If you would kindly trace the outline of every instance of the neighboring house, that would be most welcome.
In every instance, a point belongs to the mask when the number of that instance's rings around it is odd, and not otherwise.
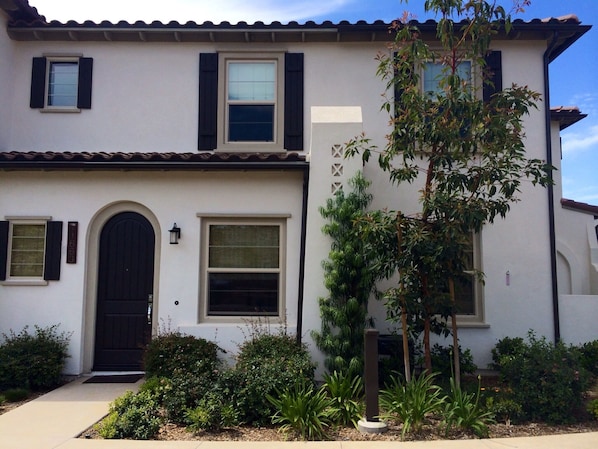
[[[397,194],[375,164],[343,158],[343,144],[363,131],[378,145],[383,145],[389,120],[380,109],[384,83],[376,77],[376,53],[387,50],[388,23],[227,24],[49,22],[24,0],[3,0],[0,9],[0,331],[19,330],[24,326],[61,324],[61,329],[72,333],[67,373],[140,369],[140,349],[157,331],[176,330],[209,339],[232,352],[250,331],[248,320],[298,333],[312,348],[315,360],[323,360],[310,338],[310,330],[320,329],[318,298],[326,295],[321,264],[331,248],[318,209],[361,168],[372,182],[373,208],[400,209],[407,213],[417,207],[417,191],[406,189]],[[571,342],[598,338],[591,329],[598,305],[596,239],[583,227],[595,225],[596,208],[565,201],[561,209],[560,172],[555,172],[556,188],[544,189],[524,183],[521,198],[506,219],[486,227],[476,241],[473,260],[486,274],[485,285],[472,285],[468,313],[459,317],[461,345],[470,349],[482,369],[490,360],[490,350],[502,336],[524,336],[530,328],[552,340],[561,336]],[[492,42],[501,85],[524,84],[548,98],[547,65],[590,29],[573,17],[515,23],[512,36]],[[525,119],[529,156],[559,162],[559,126],[574,122],[574,112],[550,112],[545,100]],[[389,332],[383,305],[372,300],[371,311],[381,332]],[[420,23],[423,31],[432,32],[436,24]]]

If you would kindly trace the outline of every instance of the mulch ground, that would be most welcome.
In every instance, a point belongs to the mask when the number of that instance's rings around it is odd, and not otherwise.
[[[218,432],[207,432],[191,433],[186,428],[172,424],[165,424],[160,430],[155,440],[204,441],[293,441],[299,439],[295,436],[281,433],[276,427],[263,427],[241,426],[225,429]],[[430,422],[419,433],[409,433],[402,439],[402,430],[400,425],[396,423],[389,423],[387,432],[380,434],[365,434],[354,428],[329,429],[329,439],[335,441],[417,441],[449,439],[472,439],[477,437],[471,433],[456,431],[446,434],[444,428],[438,423]],[[503,438],[589,432],[598,432],[598,421],[589,421],[570,425],[549,425],[541,423],[530,423],[514,425],[508,424],[494,424],[489,427],[489,438]],[[92,427],[82,434],[80,438],[100,438]]]

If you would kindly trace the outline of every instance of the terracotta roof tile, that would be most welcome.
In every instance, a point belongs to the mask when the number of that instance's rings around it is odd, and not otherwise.
[[[574,106],[560,106],[556,107],[552,107],[550,110],[551,114],[551,119],[560,122],[560,130],[563,130],[568,127],[587,117],[587,114],[582,114],[578,107]]]
[[[562,207],[578,211],[592,214],[596,217],[598,217],[598,205],[592,205],[585,203],[563,198],[561,202]]]
[[[168,152],[164,153],[156,152],[145,153],[137,152],[30,152],[12,151],[10,152],[0,152],[0,169],[30,169],[34,168],[49,169],[136,169],[140,170],[157,169],[169,169],[176,170],[199,169],[304,169],[308,167],[305,155],[294,152],[262,153],[228,153],[216,152],[186,153]]]

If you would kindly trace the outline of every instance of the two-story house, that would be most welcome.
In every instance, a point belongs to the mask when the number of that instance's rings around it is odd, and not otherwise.
[[[321,266],[330,249],[318,208],[360,169],[372,182],[373,208],[415,209],[417,192],[406,190],[397,195],[375,163],[343,158],[343,144],[363,131],[382,147],[389,122],[380,108],[384,83],[376,77],[377,53],[386,50],[390,37],[387,23],[204,23],[48,22],[25,0],[0,1],[0,331],[58,324],[71,335],[67,373],[140,369],[141,348],[157,331],[176,330],[208,339],[233,352],[246,335],[250,319],[299,333],[319,361],[322,357],[310,339],[310,330],[320,328],[318,298],[326,294]],[[468,312],[459,317],[461,345],[471,349],[479,366],[485,368],[495,341],[505,336],[524,336],[530,328],[549,338],[594,339],[597,335],[575,333],[597,315],[598,297],[576,302],[572,296],[596,294],[596,240],[591,241],[594,267],[579,251],[590,253],[588,234],[577,231],[569,244],[562,211],[558,186],[548,190],[524,185],[522,199],[507,217],[486,228],[476,240],[474,261],[486,274],[485,285],[474,285]],[[548,65],[589,29],[574,17],[514,23],[514,34],[493,41],[493,50],[499,55],[502,84],[528,85],[548,100]],[[579,119],[572,110],[551,112],[545,100],[525,119],[529,156],[559,161],[559,128]],[[381,332],[389,332],[382,304],[371,301],[371,311]],[[557,281],[565,283],[556,270],[568,266],[571,284],[559,293]],[[422,30],[433,31],[435,23],[420,23]],[[573,222],[583,222],[574,211]]]

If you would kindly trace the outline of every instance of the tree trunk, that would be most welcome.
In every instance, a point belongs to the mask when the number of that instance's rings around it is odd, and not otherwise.
[[[449,279],[449,290],[451,302],[451,314],[453,342],[453,354],[454,374],[455,384],[460,387],[461,383],[460,363],[460,359],[458,337],[458,331],[456,313],[456,305],[455,294],[454,281],[451,276]]]
[[[407,324],[407,304],[403,292],[404,286],[401,271],[399,268],[400,295],[401,309],[402,342],[403,348],[403,360],[404,364],[405,382],[410,382],[411,378],[409,344],[408,340],[409,336]],[[402,251],[402,214],[399,212],[397,216],[397,220],[396,224],[399,258],[401,261]]]

